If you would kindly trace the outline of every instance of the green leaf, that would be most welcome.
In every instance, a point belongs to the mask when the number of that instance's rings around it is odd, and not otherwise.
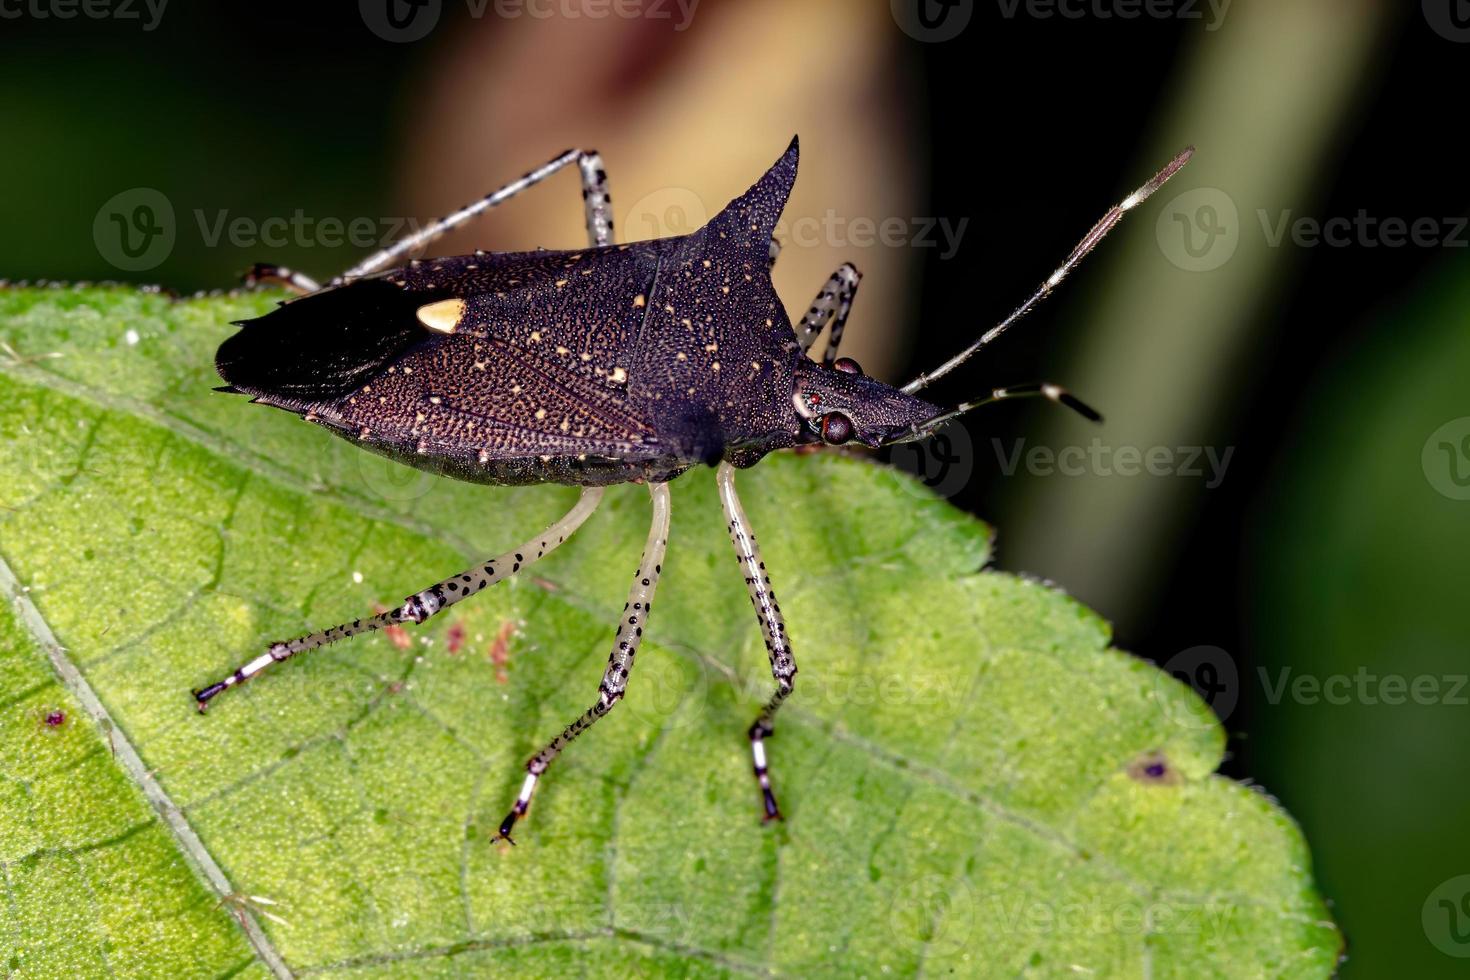
[[[980,569],[989,555],[989,530],[897,472],[837,455],[774,456],[741,476],[741,489],[786,613],[802,672],[768,749],[787,823],[762,827],[745,732],[771,685],[758,631],[726,538],[708,470],[676,481],[672,542],[650,631],[624,702],[552,767],[514,849],[493,840],[528,755],[592,701],[649,517],[645,490],[619,486],[580,534],[541,564],[402,637],[373,635],[302,656],[196,714],[188,691],[262,651],[265,642],[360,616],[533,534],[572,503],[576,490],[459,485],[390,464],[285,414],[213,394],[212,352],[232,320],[264,312],[275,297],[253,295],[181,300],[118,288],[0,289],[0,337],[10,346],[0,377],[0,573],[17,600],[0,627],[0,724],[5,725],[0,844],[7,896],[0,942],[22,974],[252,971],[422,975],[723,974],[1321,976],[1333,971],[1342,941],[1311,881],[1306,847],[1292,821],[1263,794],[1215,775],[1225,737],[1194,692],[1140,660],[1112,649],[1101,618],[1046,586]],[[37,713],[56,705],[71,721],[52,730]]]

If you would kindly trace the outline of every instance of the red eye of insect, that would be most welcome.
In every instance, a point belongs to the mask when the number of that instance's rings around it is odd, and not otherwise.
[[[821,399],[820,395],[816,394],[809,395],[809,403],[814,406],[821,404]]]
[[[839,445],[845,443],[853,437],[853,427],[850,419],[844,414],[837,412],[832,412],[824,415],[821,420],[821,435],[825,443],[833,445]]]

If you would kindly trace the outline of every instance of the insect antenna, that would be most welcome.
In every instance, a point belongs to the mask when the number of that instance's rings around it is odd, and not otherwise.
[[[982,406],[1016,398],[1043,397],[1072,410],[1092,422],[1102,422],[1101,414],[1061,386],[1051,383],[1041,382],[994,388],[987,397],[965,402],[930,419],[913,429],[906,441],[921,438],[935,431],[949,421]]]
[[[1139,205],[1166,183],[1193,156],[1194,148],[1189,145],[1141,187],[1107,212],[1078,243],[1067,258],[1024,303],[968,347],[931,372],[923,373],[902,387],[903,392],[913,394],[952,371],[994,340],[1048,296],[1052,291],[1112,229],[1128,211]]]

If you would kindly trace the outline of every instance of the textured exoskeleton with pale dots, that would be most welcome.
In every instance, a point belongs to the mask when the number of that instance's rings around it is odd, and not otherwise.
[[[949,361],[898,389],[868,376],[837,350],[861,277],[850,263],[838,268],[794,326],[775,292],[769,272],[780,250],[773,233],[797,175],[796,139],[765,174],[703,227],[688,235],[615,245],[606,175],[597,153],[571,149],[513,182],[373,255],[324,286],[282,266],[258,265],[249,281],[279,283],[301,294],[242,327],[220,346],[215,363],[227,391],[294,413],[364,447],[417,468],[486,484],[560,483],[584,487],[578,502],[548,529],[518,547],[408,597],[394,609],[280,643],[194,695],[201,712],[215,696],[295,654],[367,631],[423,621],[551,553],[591,516],[609,483],[645,482],[653,499],[651,527],[595,702],[527,762],[525,782],[499,832],[507,840],[551,761],[623,698],[661,572],[670,521],[669,482],[697,465],[713,465],[725,519],[765,641],[776,689],[748,731],[765,819],[780,818],[764,751],[777,710],[793,691],[797,669],[781,611],[735,486],[735,474],[776,449],[818,444],[877,447],[923,438],[956,415],[1005,398],[1041,394],[1095,419],[1097,415],[1059,386],[1042,384],[997,389],[947,410],[914,394],[960,365],[1044,298],[1123,215],[1159,188],[1190,157],[1188,149],[1103,218],[1023,306]],[[580,171],[590,247],[573,251],[485,253],[395,264],[445,233],[573,163]],[[815,340],[830,327],[822,361],[807,356]]]

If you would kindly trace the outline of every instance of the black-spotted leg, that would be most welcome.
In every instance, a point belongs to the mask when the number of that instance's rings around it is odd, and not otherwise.
[[[809,350],[828,323],[832,325],[822,363],[830,367],[836,359],[843,332],[861,279],[861,273],[850,263],[844,263],[832,275],[815,298],[796,329],[797,336],[803,351]]]
[[[567,745],[603,717],[623,697],[655,593],[666,549],[670,520],[670,495],[667,483],[651,483],[649,487],[652,504],[652,519],[644,550],[620,620],[596,702],[526,762],[527,775],[512,808],[500,825],[499,836],[512,843],[511,832],[518,820],[526,814],[535,787],[547,769]]]
[[[512,182],[408,235],[364,260],[332,281],[336,284],[388,268],[400,259],[428,245],[448,232],[542,181],[572,163],[577,163],[581,178],[589,242],[595,248],[612,242],[613,224],[607,176],[600,157],[596,152],[570,149]]]
[[[201,713],[206,709],[210,700],[224,691],[248,680],[267,668],[300,653],[346,638],[388,626],[422,622],[452,605],[514,574],[553,551],[578,529],[596,509],[604,493],[603,487],[583,488],[580,499],[566,514],[539,535],[515,549],[491,559],[406,598],[398,607],[365,619],[358,619],[288,641],[270,644],[267,652],[240,667],[224,679],[193,692]]]
[[[773,734],[774,715],[793,690],[797,668],[791,649],[784,621],[754,535],[736,492],[734,466],[723,461],[717,469],[717,485],[730,536],[743,572],[748,593],[761,627],[777,689],[748,731],[751,746],[754,772],[762,794],[765,821],[781,818],[769,777],[764,741]]]
[[[597,247],[611,244],[613,240],[613,221],[607,175],[600,156],[595,150],[579,154],[578,161],[581,176],[586,224],[590,246]]]
[[[316,281],[301,273],[284,266],[268,263],[257,263],[241,278],[246,289],[255,289],[267,285],[280,285],[300,295],[316,292],[320,287]]]

